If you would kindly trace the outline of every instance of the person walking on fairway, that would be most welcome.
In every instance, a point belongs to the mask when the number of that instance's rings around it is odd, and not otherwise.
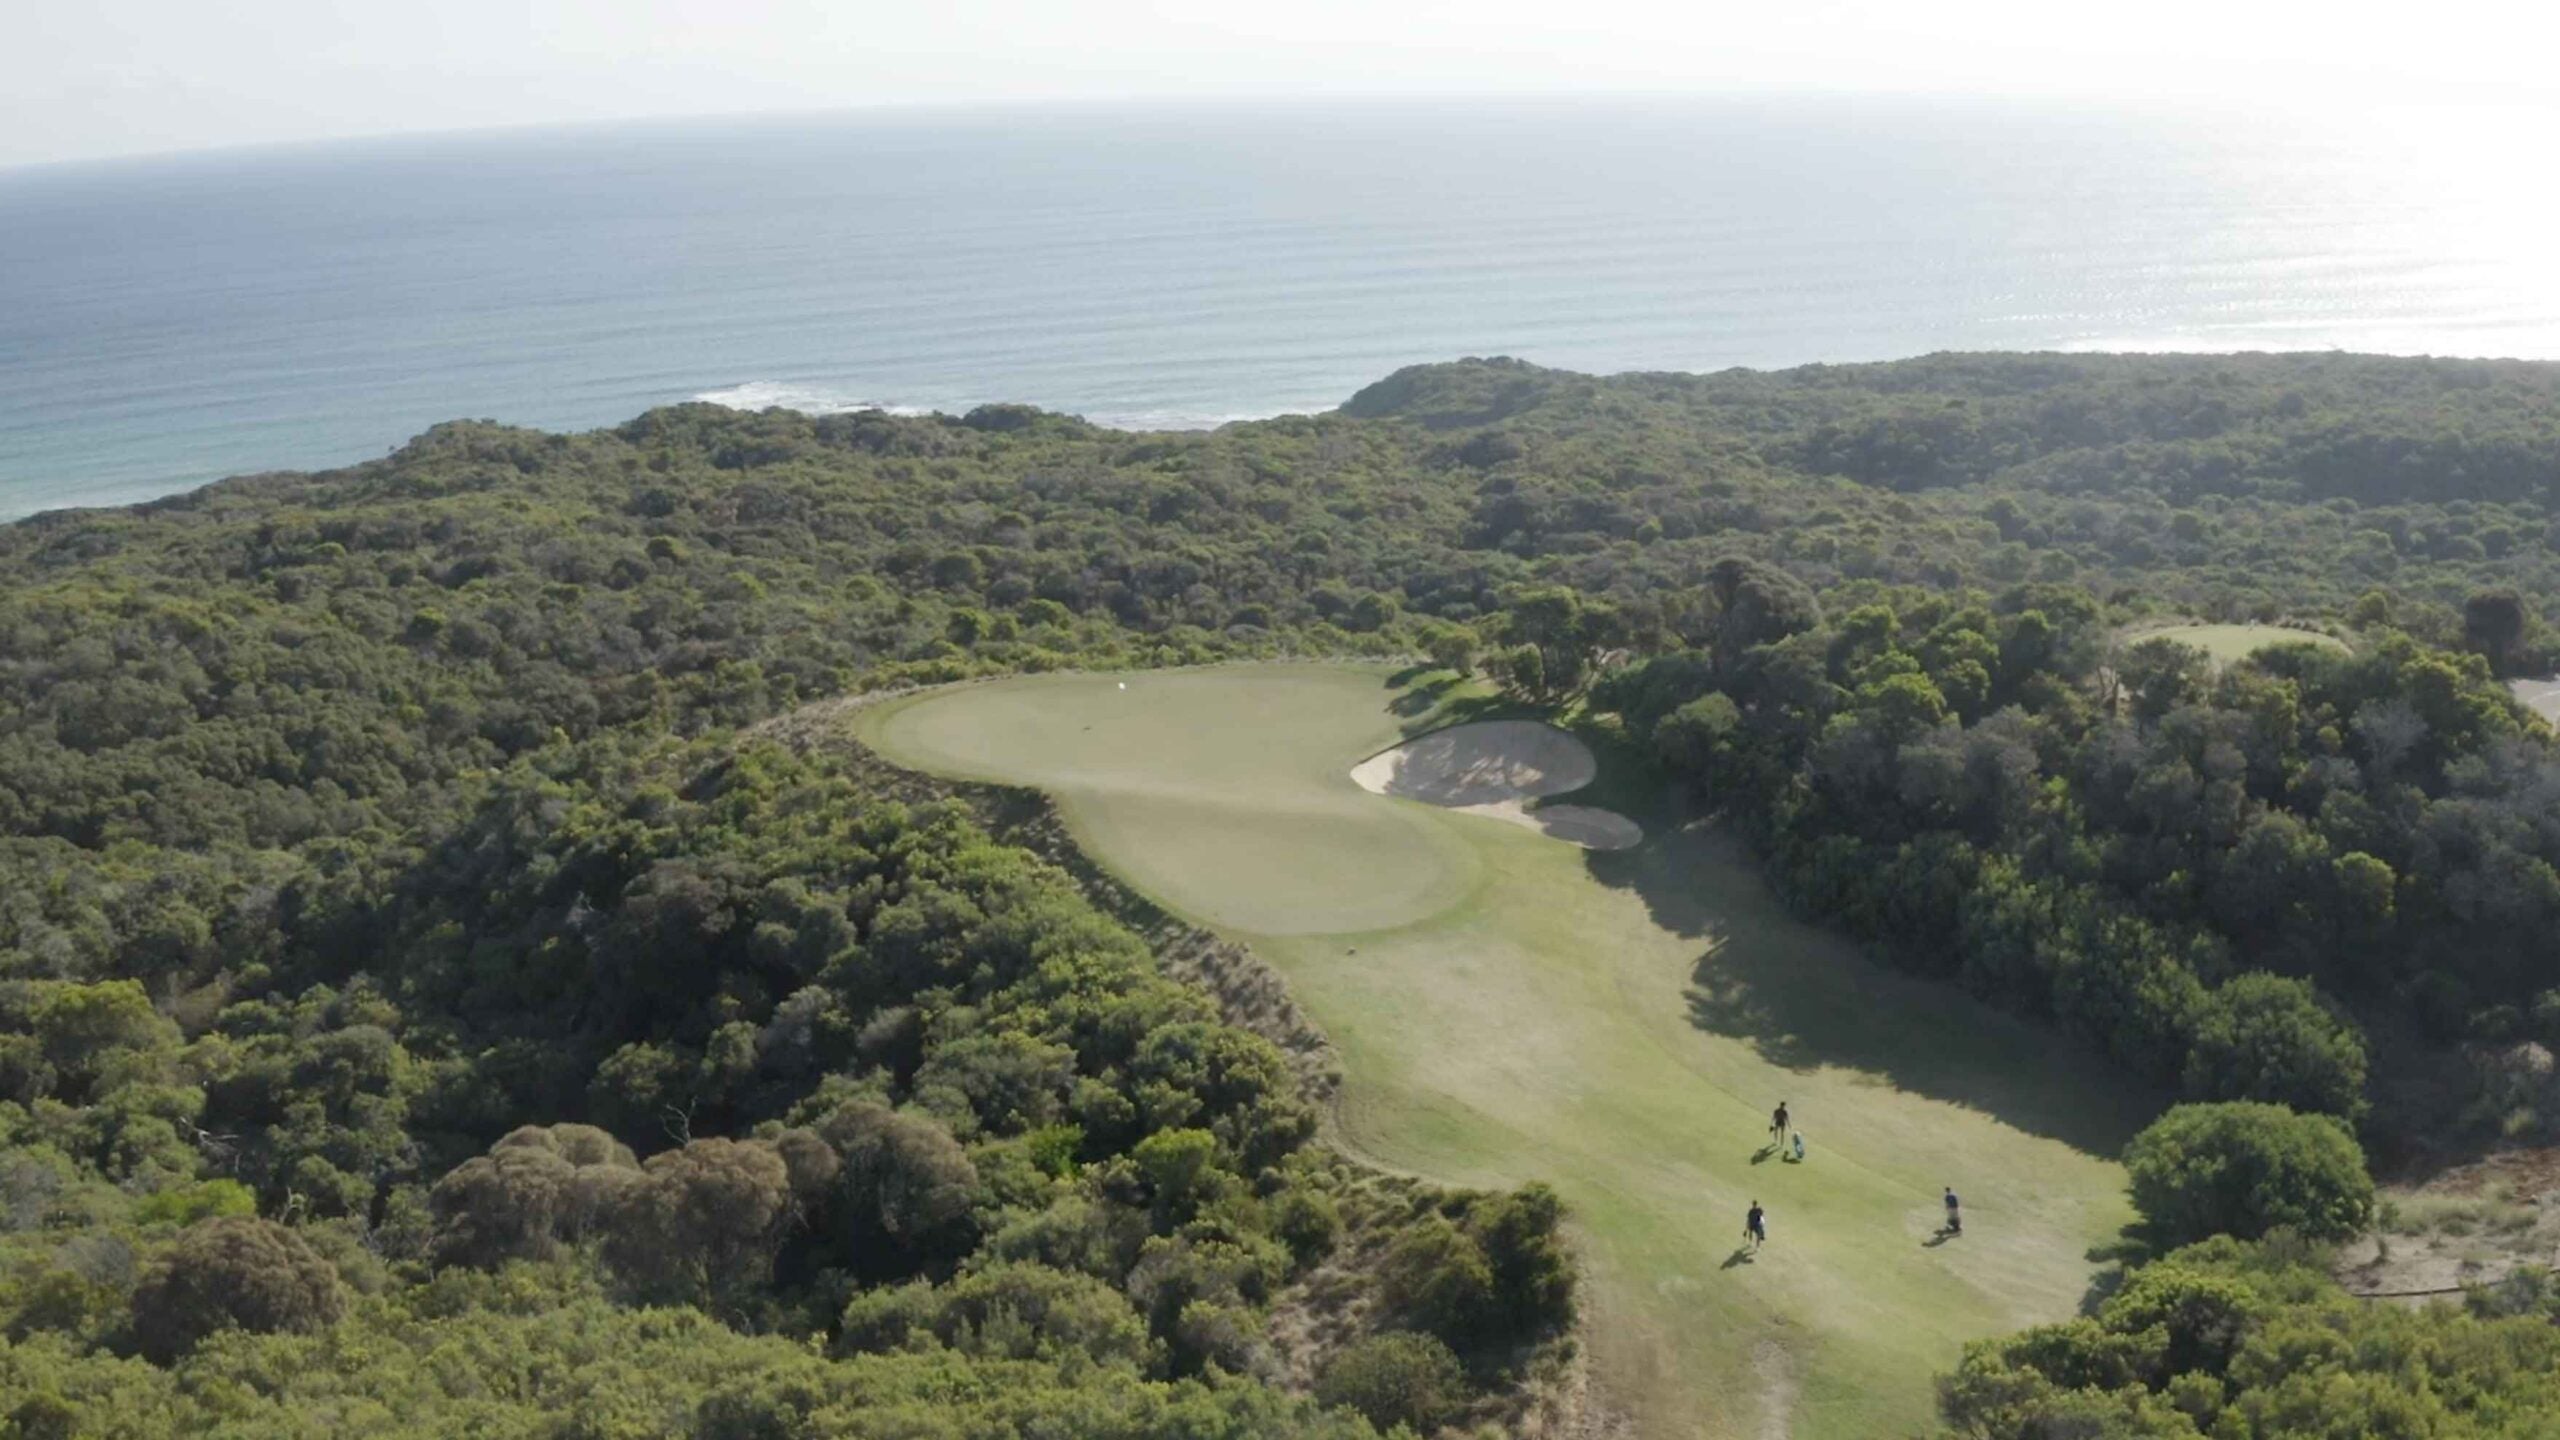
[[[1775,1145],[1783,1146],[1786,1142],[1788,1134],[1790,1117],[1787,1105],[1782,1100],[1773,1113],[1771,1132]]]
[[[1752,1249],[1756,1251],[1766,1239],[1765,1212],[1759,1201],[1753,1199],[1746,1216],[1746,1237]]]
[[[1944,1201],[1946,1217],[1945,1230],[1950,1235],[1961,1235],[1962,1227],[1959,1200],[1951,1186],[1945,1188]]]

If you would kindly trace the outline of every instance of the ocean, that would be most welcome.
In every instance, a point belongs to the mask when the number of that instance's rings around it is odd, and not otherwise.
[[[1595,372],[1883,359],[1950,349],[2315,349],[2560,358],[2560,193],[2539,180],[2560,110],[2372,108],[2323,117],[2235,107],[2212,115],[1810,96],[1750,99],[1188,106],[892,113],[483,133],[0,171],[0,515],[154,498],[237,472],[356,463],[445,418],[482,417],[549,428],[606,426],[666,402],[951,410],[1018,400],[1129,427],[1187,427],[1330,406],[1401,364],[1494,353]]]

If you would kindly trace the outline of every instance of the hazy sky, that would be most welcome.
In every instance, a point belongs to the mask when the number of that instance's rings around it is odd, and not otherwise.
[[[379,133],[663,115],[795,111],[877,105],[1222,96],[1651,92],[1799,86],[2136,100],[2364,103],[2419,90],[2542,99],[2559,90],[2560,7],[2496,0],[2155,0],[2135,5],[2054,0],[1748,0],[900,0],[231,0],[8,0],[0,62],[0,164]]]

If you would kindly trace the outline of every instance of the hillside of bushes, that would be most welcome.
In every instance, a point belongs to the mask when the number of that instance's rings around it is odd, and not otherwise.
[[[929,418],[672,408],[582,436],[457,421],[352,470],[248,477],[141,507],[45,515],[0,529],[0,1388],[17,1434],[139,1434],[1272,1435],[1514,1423],[1570,1354],[1571,1282],[1553,1197],[1397,1186],[1326,1153],[1299,1072],[997,816],[757,728],[817,699],[980,674],[1285,655],[1428,655],[1588,714],[1755,843],[1789,901],[1903,964],[2064,1028],[2191,1101],[2319,1117],[2382,1158],[2544,1135],[2559,1119],[2560,776],[2550,734],[2499,683],[2548,668],[2556,643],[2533,598],[2560,586],[2560,366],[2346,357],[1942,356],[1890,365],[1597,379],[1494,360],[1400,371],[1327,415],[1136,435],[1014,406]],[[2274,1371],[2240,1362],[2305,1325],[2379,1345],[2288,1259],[2289,1223],[2239,1250],[2177,1251],[2136,1274],[2244,1292],[2208,1398],[2192,1355],[2127,1299],[2066,1338],[1979,1353],[1958,1379],[2238,1436]],[[2168,618],[2287,623],[2347,640],[2224,665],[2126,628]],[[2457,1370],[2532,1351],[2533,1303],[2482,1299],[2499,1314],[2405,1320]],[[1969,1434],[2042,1434],[2029,1407],[1950,1401]]]

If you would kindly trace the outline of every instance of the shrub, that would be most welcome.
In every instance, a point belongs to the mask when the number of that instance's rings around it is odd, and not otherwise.
[[[605,1255],[623,1275],[649,1295],[685,1299],[729,1293],[763,1284],[794,1213],[789,1166],[772,1142],[703,1138],[650,1158],[639,1182],[620,1189],[607,1223]]]
[[[1480,1203],[1470,1218],[1469,1229],[1484,1254],[1492,1276],[1494,1297],[1513,1333],[1526,1336],[1563,1328],[1572,1320],[1574,1276],[1571,1259],[1559,1231],[1564,1206],[1554,1191],[1545,1184],[1533,1184]]]
[[[885,1352],[907,1347],[922,1334],[967,1354],[1020,1360],[1067,1357],[1146,1368],[1156,1357],[1145,1323],[1118,1289],[1090,1276],[1019,1262],[998,1262],[937,1287],[920,1281],[857,1294],[843,1313],[836,1342],[840,1353]]]
[[[975,1206],[980,1181],[964,1150],[947,1131],[924,1116],[895,1111],[868,1101],[841,1106],[812,1127],[840,1162],[819,1220],[857,1266],[869,1273],[907,1274],[966,1252],[975,1241]]]
[[[1659,722],[1654,731],[1654,741],[1661,758],[1677,772],[1712,781],[1742,735],[1742,715],[1732,700],[1720,692],[1710,692],[1677,707]]]
[[[1274,1232],[1301,1265],[1312,1263],[1334,1247],[1342,1226],[1340,1210],[1331,1197],[1319,1191],[1303,1188],[1293,1188],[1285,1193],[1276,1206],[1273,1222]]]
[[[462,1163],[437,1182],[428,1199],[436,1223],[435,1254],[440,1263],[494,1266],[508,1259],[548,1259],[564,1241],[574,1243],[602,1225],[645,1178],[630,1150],[594,1126],[562,1125],[551,1127],[523,1126],[498,1141],[487,1154]]]
[[[2184,1243],[2223,1233],[2252,1240],[2281,1225],[2314,1240],[2339,1240],[2360,1232],[2371,1219],[2374,1192],[2359,1149],[2343,1121],[2326,1115],[2301,1115],[2284,1106],[2255,1102],[2178,1105],[2136,1137],[2125,1154],[2132,1195],[2147,1224],[2168,1243]]]
[[[1145,1138],[1130,1154],[1137,1170],[1146,1180],[1157,1228],[1165,1232],[1191,1219],[1203,1204],[1225,1190],[1228,1177],[1219,1165],[1218,1142],[1209,1132],[1193,1129],[1167,1130]]]
[[[256,1210],[255,1195],[248,1187],[232,1179],[215,1179],[166,1188],[142,1199],[134,1206],[133,1217],[138,1223],[190,1224],[207,1218],[252,1216]]]
[[[1471,630],[1458,626],[1443,626],[1433,630],[1425,639],[1424,648],[1434,664],[1453,671],[1462,679],[1471,674],[1476,659],[1477,638]]]
[[[336,1319],[343,1306],[336,1273],[323,1257],[290,1229],[263,1219],[226,1216],[197,1222],[182,1233],[176,1245],[136,1290],[133,1300],[133,1331],[138,1348],[153,1361],[169,1364],[215,1331],[233,1327],[260,1332],[315,1329]]]
[[[1321,1403],[1352,1409],[1382,1429],[1403,1425],[1427,1434],[1449,1419],[1466,1397],[1465,1381],[1458,1360],[1446,1345],[1429,1335],[1396,1330],[1363,1338],[1345,1347],[1325,1364],[1317,1379],[1314,1392]]]
[[[1314,1134],[1315,1115],[1294,1093],[1286,1061],[1269,1041],[1248,1032],[1197,1021],[1159,1026],[1148,1034],[1129,1063],[1130,1088],[1148,1130],[1194,1127],[1208,1130],[1227,1150],[1241,1174],[1276,1163]]]
[[[1494,1275],[1480,1244],[1445,1218],[1434,1214],[1412,1227],[1390,1247],[1380,1268],[1381,1298],[1388,1312],[1402,1321],[1454,1343],[1469,1343],[1486,1329],[1493,1309]]]
[[[1946,1435],[2046,1440],[2193,1440],[2198,1437],[2437,1436],[2547,1432],[2559,1335],[2545,1319],[2482,1321],[2446,1305],[2415,1309],[2351,1302],[2331,1275],[2325,1249],[2277,1234],[2254,1244],[2220,1237],[2167,1255],[2141,1268],[2091,1316],[1971,1345],[1958,1371],[1940,1382]],[[2473,1315],[2510,1313],[2475,1291]],[[2529,1307],[2539,1300],[2530,1280],[2516,1298]]]
[[[1278,1244],[1262,1237],[1220,1238],[1186,1235],[1148,1239],[1125,1279],[1125,1292],[1146,1314],[1150,1332],[1166,1343],[1168,1364],[1177,1376],[1197,1374],[1213,1363],[1234,1373],[1259,1373],[1261,1337],[1254,1311],[1267,1303],[1288,1272],[1288,1256]]]
[[[2200,1008],[2184,1073],[2186,1095],[2195,1100],[2260,1100],[2352,1119],[2363,1113],[2367,1060],[2363,1042],[2355,1027],[2332,1013],[2309,985],[2299,980],[2260,973],[2239,975],[2211,992]]]
[[[1188,1302],[1177,1314],[1169,1339],[1175,1360],[1187,1371],[1215,1366],[1237,1376],[1269,1372],[1263,1323],[1258,1312],[1248,1304],[1201,1299]]]
[[[2103,1307],[2102,1322],[2108,1331],[2121,1336],[2160,1337],[2161,1349],[2153,1361],[2170,1372],[2198,1370],[2219,1374],[2226,1368],[2252,1326],[2272,1306],[2247,1279],[2201,1266],[2165,1262],[2141,1268]]]

